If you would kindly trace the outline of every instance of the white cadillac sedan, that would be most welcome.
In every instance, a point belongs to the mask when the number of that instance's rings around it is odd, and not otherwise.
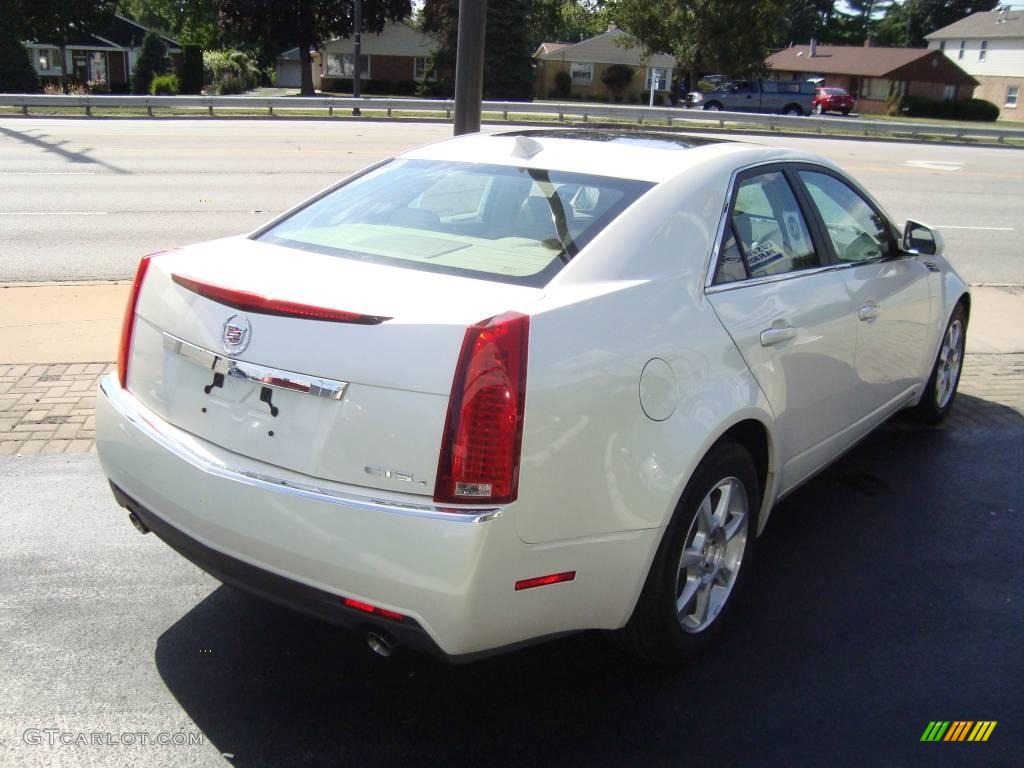
[[[403,153],[343,181],[252,234],[148,256],[140,264],[123,326],[118,371],[103,380],[97,418],[98,451],[115,496],[133,522],[223,581],[363,633],[379,654],[404,644],[457,662],[585,628],[610,630],[628,649],[662,663],[684,658],[708,643],[729,614],[773,505],[903,408],[930,422],[948,414],[958,385],[970,306],[967,287],[943,257],[940,235],[913,221],[900,233],[873,198],[829,161],[794,151],[671,134],[588,131],[523,130],[453,139]]]

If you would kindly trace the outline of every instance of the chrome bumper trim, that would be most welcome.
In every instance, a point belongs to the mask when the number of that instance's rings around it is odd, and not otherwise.
[[[327,379],[265,366],[226,357],[164,332],[163,337],[164,348],[205,369],[233,378],[251,381],[267,386],[334,400],[342,400],[349,382]]]
[[[175,456],[205,473],[231,481],[262,488],[272,491],[365,511],[413,516],[457,523],[483,523],[499,517],[503,511],[499,508],[475,508],[467,509],[384,499],[330,489],[310,483],[287,481],[283,479],[230,466],[208,455],[202,455],[163,428],[144,413],[144,407],[132,396],[119,387],[111,373],[100,381],[100,391],[120,416],[133,424],[150,439]]]

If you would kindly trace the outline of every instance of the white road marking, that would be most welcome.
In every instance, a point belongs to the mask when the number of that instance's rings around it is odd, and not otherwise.
[[[12,176],[17,175],[76,175],[74,176],[83,175],[99,175],[95,172],[51,172],[41,171],[19,172],[10,172],[8,171],[3,174]]]
[[[997,227],[975,226],[947,225],[935,225],[936,228],[941,229],[975,230],[998,231],[1012,232],[1015,228],[1007,227]]]
[[[908,160],[902,164],[910,167],[932,170],[950,172],[960,171],[963,163],[942,161],[916,160]]]
[[[80,211],[48,212],[4,212],[0,211],[0,216],[89,216],[108,215],[108,212],[84,212]]]

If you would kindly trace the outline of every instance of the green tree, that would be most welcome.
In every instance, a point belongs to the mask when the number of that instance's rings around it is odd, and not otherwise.
[[[264,61],[268,63],[280,52],[294,46],[298,47],[302,76],[302,95],[314,95],[309,49],[320,47],[326,40],[352,35],[353,0],[216,0],[222,31],[233,32],[261,42]],[[411,0],[364,0],[362,12],[363,32],[380,32],[388,21],[405,19],[412,14]]]
[[[528,32],[528,24],[531,0],[505,0],[488,4],[485,36],[483,94],[485,99],[499,99],[518,100],[531,98],[533,94],[534,65]],[[439,41],[432,60],[432,67],[438,79],[441,92],[450,96],[454,91],[454,77],[457,52],[458,0],[426,0],[423,10],[423,29]]]
[[[971,14],[981,11],[989,11],[996,7],[998,0],[984,0],[980,2],[969,0],[904,0],[890,6],[874,30],[875,41],[880,45],[886,45],[910,47],[923,47],[927,43],[925,36]]]
[[[614,8],[614,0],[532,0],[528,18],[529,49],[534,50],[543,42],[577,42],[604,32],[612,20]]]
[[[60,49],[62,63],[67,61],[66,51],[68,42],[75,33],[100,31],[110,19],[116,7],[116,0],[5,0],[2,15],[4,28],[10,31],[21,40],[35,41],[52,43]],[[66,71],[61,79],[66,90],[68,79]]]
[[[148,94],[154,77],[163,74],[167,67],[167,50],[162,38],[156,31],[149,31],[143,39],[139,54],[131,78],[131,84],[132,92],[136,94]]]
[[[646,55],[657,52],[673,53],[683,71],[690,71],[692,83],[702,74],[713,72],[734,75],[753,74],[763,70],[764,60],[775,43],[775,39],[784,22],[787,0],[618,0],[616,14],[619,24],[640,46]]]
[[[215,0],[119,0],[118,12],[149,28],[160,32],[184,44],[196,45],[206,48],[220,47],[221,39]]]
[[[5,28],[0,28],[0,92],[9,93],[33,93],[39,90],[38,78],[31,63],[27,49],[13,32]]]

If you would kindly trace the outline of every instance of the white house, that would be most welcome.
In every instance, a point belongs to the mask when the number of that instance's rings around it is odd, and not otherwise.
[[[1024,10],[1004,6],[991,11],[975,13],[926,36],[930,49],[938,49],[979,82],[974,94],[976,98],[985,99],[999,106],[1004,119],[1024,120],[1024,108],[1021,104],[1021,91],[1024,84]]]

